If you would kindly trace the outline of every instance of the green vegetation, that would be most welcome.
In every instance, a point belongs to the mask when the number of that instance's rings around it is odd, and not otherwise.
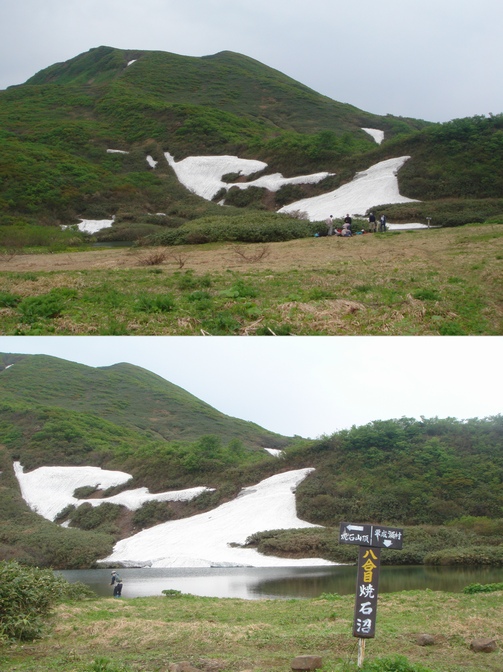
[[[11,640],[32,640],[40,637],[43,632],[47,630],[46,624],[47,618],[54,609],[55,605],[69,599],[79,599],[92,596],[93,592],[82,584],[70,584],[61,578],[54,575],[52,571],[23,566],[15,562],[0,561],[0,646]]]
[[[464,592],[465,594],[469,594],[489,592],[503,591],[503,583],[492,583],[490,584],[471,584],[465,587]]]
[[[356,672],[357,641],[351,634],[355,596],[332,595],[303,600],[249,600],[206,598],[163,590],[164,596],[116,600],[110,598],[63,603],[57,606],[52,621],[55,627],[42,638],[30,644],[15,642],[0,649],[0,660],[5,668],[22,672],[148,672],[167,669],[170,664],[185,662],[199,670],[218,669],[223,670],[268,669],[274,672],[289,669],[294,656],[310,654],[321,656],[326,672]],[[491,653],[476,653],[470,650],[470,643],[477,638],[501,640],[503,634],[501,616],[503,592],[469,594],[436,592],[427,590],[381,594],[379,598],[376,637],[366,642],[364,672],[501,672],[501,650]],[[434,645],[418,646],[417,637],[423,633],[430,633],[434,639]]]
[[[301,241],[243,243],[239,240],[269,240],[292,238],[292,231],[316,230],[316,225],[299,220],[285,226],[282,216],[259,212],[252,216],[229,217],[227,223],[210,217],[176,229],[166,229],[166,235],[157,238],[170,246],[150,248],[144,247],[70,255],[17,257],[0,263],[0,304],[3,334],[20,335],[62,334],[139,335],[144,334],[281,335],[500,335],[503,330],[501,263],[503,256],[503,227],[493,223],[450,228],[354,236],[350,239],[311,236]],[[196,243],[208,240],[220,240],[223,236],[232,237],[233,242]]]
[[[336,562],[353,563],[356,558],[356,548],[338,544],[337,528],[342,520],[361,520],[406,528],[406,547],[402,552],[383,550],[384,564],[479,565],[503,566],[503,493],[502,416],[472,420],[437,419],[377,421],[313,441],[275,435],[255,425],[224,416],[180,388],[141,368],[126,364],[97,369],[41,355],[0,355],[0,472],[0,557],[20,559],[29,564],[67,568],[92,566],[96,559],[108,555],[115,540],[164,521],[178,519],[211,509],[236,496],[240,490],[282,470],[315,467],[315,471],[296,488],[298,516],[321,527],[296,530],[271,530],[256,534],[246,542],[266,554],[288,557],[321,557]],[[11,463],[16,460],[28,471],[44,465],[94,465],[131,473],[131,482],[105,492],[79,487],[76,498],[109,496],[125,488],[145,486],[154,492],[198,486],[211,488],[190,502],[150,502],[135,512],[113,504],[69,506],[57,516],[57,522],[69,521],[70,528],[55,525],[30,511],[21,496]],[[263,446],[283,448],[282,460],[269,456]]]
[[[275,194],[263,189],[230,190],[226,215],[244,209],[275,210],[286,203],[340,186],[379,160],[405,154],[413,157],[400,172],[401,192],[427,202],[425,208],[436,215],[434,200],[442,199],[443,219],[451,225],[483,219],[479,207],[471,220],[462,202],[466,199],[500,199],[503,115],[456,120],[441,125],[418,120],[374,115],[324,97],[279,72],[238,53],[226,52],[197,59],[168,53],[115,49],[103,46],[39,72],[24,84],[0,92],[0,247],[16,250],[42,244],[58,249],[82,243],[82,238],[72,231],[62,236],[56,226],[75,222],[79,217],[98,219],[116,217],[117,226],[99,237],[133,241],[157,233],[161,239],[172,229],[200,217],[225,216],[220,207],[195,196],[180,184],[163,155],[168,150],[178,161],[190,155],[227,154],[264,160],[269,170],[291,176],[324,170],[336,174],[318,185],[287,186]],[[362,127],[382,128],[386,141],[378,147]],[[490,209],[491,215],[502,215],[496,202]],[[146,160],[149,155],[158,163],[154,171]]]

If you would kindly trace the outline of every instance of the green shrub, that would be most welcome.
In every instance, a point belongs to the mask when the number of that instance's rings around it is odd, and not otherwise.
[[[21,297],[4,291],[0,291],[0,307],[14,307],[18,305],[21,300]]]
[[[172,589],[166,589],[162,591],[162,594],[170,598],[177,598],[182,597],[182,595],[181,591],[176,590]]]
[[[503,546],[476,546],[472,547],[447,549],[429,553],[424,557],[424,564],[437,565],[466,565],[464,566],[477,565],[492,566],[503,567]]]
[[[174,297],[168,294],[163,295],[145,294],[138,299],[137,304],[137,309],[144,312],[155,313],[169,312],[174,310],[176,303]]]
[[[31,640],[41,636],[47,617],[57,603],[77,594],[88,597],[94,594],[80,584],[71,588],[69,584],[63,579],[54,575],[51,570],[23,566],[15,562],[0,561],[0,642],[11,639],[26,640]]]
[[[21,314],[23,319],[28,323],[32,323],[42,319],[53,319],[60,316],[68,302],[77,296],[76,290],[64,287],[59,287],[46,294],[24,298],[18,305],[17,309]]]
[[[236,242],[257,243],[278,242],[326,234],[326,225],[322,223],[296,219],[288,216],[265,212],[256,212],[243,215],[202,218],[186,224],[175,230],[165,230],[148,239],[150,244],[170,246],[174,245],[203,244],[213,242]]]
[[[72,526],[77,527],[83,530],[94,530],[105,527],[106,531],[113,529],[113,526],[123,509],[120,505],[105,502],[95,507],[89,503],[85,502],[72,511],[69,516]]]
[[[137,528],[144,529],[169,520],[173,518],[173,513],[169,502],[162,502],[153,500],[145,503],[134,513],[132,521],[134,527]]]
[[[25,321],[31,323],[38,321],[40,319],[53,319],[59,316],[63,310],[65,305],[61,298],[50,294],[24,298],[18,305],[18,309]]]
[[[499,583],[481,584],[477,583],[475,584],[471,584],[467,586],[463,589],[463,593],[468,594],[473,594],[483,592],[488,592],[503,591],[503,583]]]

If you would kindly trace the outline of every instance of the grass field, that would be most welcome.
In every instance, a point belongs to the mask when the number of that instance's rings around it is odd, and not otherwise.
[[[347,670],[357,659],[357,639],[352,636],[354,596],[323,596],[319,599],[299,600],[250,600],[207,598],[184,595],[180,597],[156,597],[115,600],[111,598],[62,605],[58,607],[49,632],[43,639],[30,643],[8,645],[0,649],[0,669],[21,672],[73,672],[166,671],[169,664],[185,661],[203,672],[254,670],[289,670],[292,659],[298,655],[312,654],[322,656],[324,671]],[[365,656],[366,663],[389,657],[404,656],[412,667],[380,667],[379,670],[416,670],[418,665],[435,672],[501,672],[503,665],[501,646],[503,635],[503,591],[471,595],[437,592],[425,590],[383,594],[379,599],[375,639],[367,640]],[[500,647],[494,653],[476,653],[470,650],[470,642],[476,638],[495,639]],[[428,632],[436,641],[431,646],[418,646],[415,636]]]
[[[204,334],[269,335],[500,335],[503,331],[503,227],[493,224],[481,224],[452,228],[394,232],[343,239],[322,237],[267,244],[218,244],[157,248],[124,248],[50,254],[0,254],[0,334],[27,335],[53,334],[178,335]]]

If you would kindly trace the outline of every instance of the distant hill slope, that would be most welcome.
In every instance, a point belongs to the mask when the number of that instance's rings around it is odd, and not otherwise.
[[[224,215],[222,208],[199,197],[181,185],[165,158],[167,151],[178,161],[190,156],[228,155],[264,161],[269,174],[281,172],[286,178],[324,171],[335,175],[317,185],[286,186],[277,194],[262,188],[226,202],[226,215],[248,208],[275,210],[306,197],[328,192],[352,180],[355,173],[383,160],[408,155],[412,157],[398,176],[402,196],[424,200],[458,198],[487,199],[500,197],[503,174],[503,114],[439,124],[389,115],[379,116],[328,98],[276,70],[246,56],[228,51],[198,58],[157,51],[125,50],[102,46],[40,71],[23,84],[0,92],[0,225],[51,224],[74,222],[79,218],[116,220],[137,227],[130,235],[136,239],[208,215]],[[384,132],[384,141],[379,146],[365,128]]]
[[[142,216],[161,211],[173,218],[171,225],[208,213],[221,212],[221,208],[196,197],[179,184],[163,155],[167,150],[178,160],[190,155],[227,154],[265,160],[271,170],[290,176],[321,170],[333,171],[342,159],[373,150],[376,142],[361,127],[381,128],[389,138],[425,127],[426,122],[389,116],[380,117],[337,102],[248,57],[230,51],[198,59],[175,54],[99,47],[61,64],[52,65],[29,79],[27,83],[0,92],[0,223],[15,223],[18,217],[50,223],[72,220],[78,216],[102,218],[127,212]],[[146,160],[148,155],[158,162],[155,171]],[[109,149],[127,152],[110,154]]]
[[[129,95],[146,102],[155,98],[157,102],[214,108],[241,117],[246,117],[255,122],[263,122],[278,131],[292,130],[302,133],[314,133],[324,130],[357,132],[371,144],[362,132],[362,127],[376,125],[390,135],[423,127],[427,124],[418,120],[379,116],[366,112],[348,104],[337,102],[320,94],[280,72],[244,55],[228,51],[202,57],[190,57],[159,51],[122,50],[101,46],[66,62],[48,67],[27,80],[26,85],[77,85],[85,87],[109,87],[103,99]]]
[[[16,424],[24,436],[25,442],[14,442],[18,456],[25,454],[24,463],[30,466],[52,463],[80,464],[86,462],[102,466],[104,455],[109,453],[111,446],[116,445],[116,451],[128,454],[147,440],[161,445],[170,441],[192,442],[208,435],[217,435],[222,443],[240,442],[247,450],[265,452],[264,448],[281,448],[289,444],[292,440],[261,428],[256,424],[227,416],[198,399],[181,388],[140,367],[125,363],[103,368],[94,368],[44,355],[18,355],[0,354],[0,381],[1,413],[7,426],[11,423]],[[37,444],[41,449],[37,455]]]

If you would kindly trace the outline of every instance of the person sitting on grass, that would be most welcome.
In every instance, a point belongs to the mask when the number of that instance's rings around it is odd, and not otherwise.
[[[352,234],[349,222],[344,222],[341,233],[340,235],[344,237],[348,237],[352,235]]]

